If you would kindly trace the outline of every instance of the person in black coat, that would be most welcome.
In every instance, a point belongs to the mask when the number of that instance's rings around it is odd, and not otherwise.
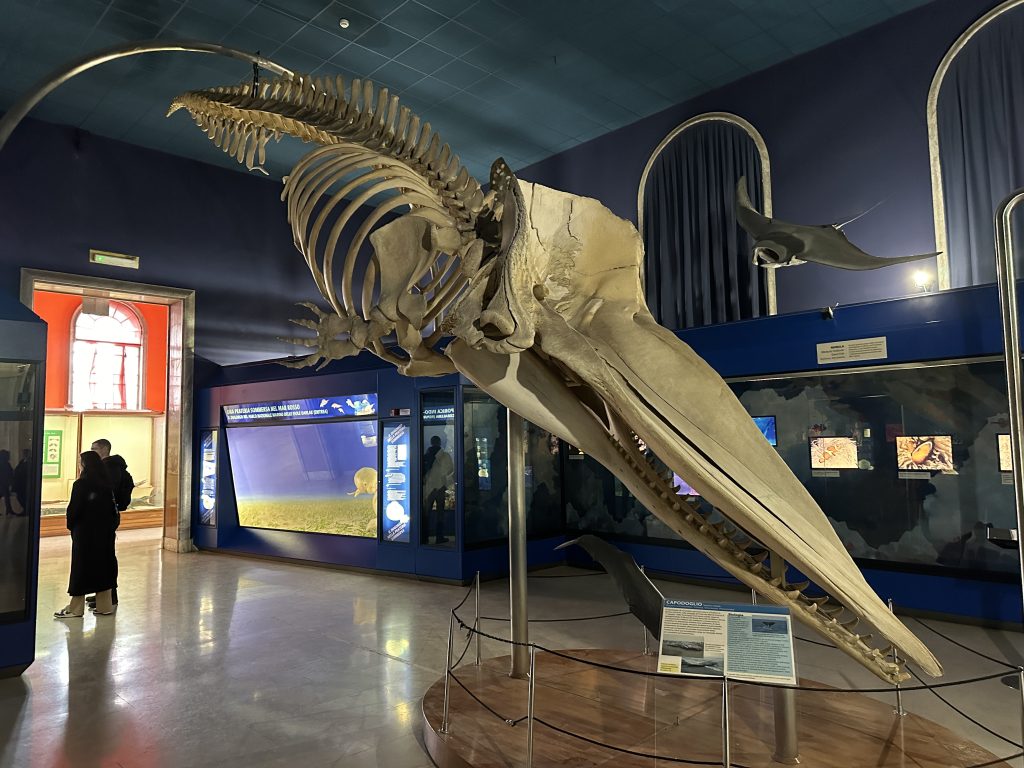
[[[57,618],[76,618],[84,615],[86,594],[96,593],[96,615],[108,615],[112,613],[111,592],[116,580],[116,562],[114,554],[114,538],[116,507],[110,478],[98,454],[88,450],[80,456],[80,475],[73,485],[71,497],[67,510],[67,526],[72,536],[72,558],[68,592],[71,597],[70,604],[53,615]]]

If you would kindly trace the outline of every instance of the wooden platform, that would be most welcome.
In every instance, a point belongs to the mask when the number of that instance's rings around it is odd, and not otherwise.
[[[550,724],[603,744],[657,757],[720,762],[722,754],[721,683],[636,675],[602,669],[538,652],[535,715]],[[891,705],[855,693],[796,693],[802,765],[817,768],[963,768],[996,760],[996,756],[927,719],[912,714],[897,718]],[[452,680],[449,735],[438,734],[442,714],[444,678],[433,684],[423,698],[424,737],[429,754],[440,768],[507,768],[525,765],[527,729],[525,720],[512,727],[483,708]],[[732,764],[756,768],[778,768],[772,760],[773,734],[772,690],[734,683],[730,688]],[[652,768],[656,765],[686,765],[627,754],[580,740],[535,723],[533,766],[575,768]],[[509,656],[461,666],[455,673],[465,686],[503,718],[515,720],[527,714],[527,681],[508,678]],[[567,654],[621,667],[654,671],[656,658],[629,651],[571,650]],[[1010,768],[1007,763],[995,761],[991,768]],[[812,681],[800,680],[802,685],[817,685]]]

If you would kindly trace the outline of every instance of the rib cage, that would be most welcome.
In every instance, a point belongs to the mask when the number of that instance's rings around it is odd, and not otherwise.
[[[282,197],[286,202],[295,245],[303,255],[321,294],[339,316],[369,319],[374,296],[379,287],[379,271],[375,256],[370,256],[359,291],[354,284],[361,247],[373,229],[387,216],[406,212],[441,227],[454,227],[470,239],[485,198],[480,186],[428,122],[423,122],[385,88],[377,89],[371,81],[354,79],[347,86],[343,77],[323,78],[300,76],[261,83],[254,92],[251,84],[186,93],[174,100],[168,114],[184,107],[213,142],[248,168],[263,171],[266,143],[286,133],[323,146],[306,155],[287,178]],[[416,279],[428,303],[425,325],[438,316],[466,283],[454,253],[442,265],[436,262]],[[336,248],[361,206],[384,197],[352,233],[339,278],[333,272]]]

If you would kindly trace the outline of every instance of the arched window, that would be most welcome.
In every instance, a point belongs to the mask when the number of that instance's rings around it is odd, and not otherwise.
[[[981,17],[950,47],[934,75],[927,104],[936,249],[941,252],[937,260],[939,288],[954,288],[993,282],[995,278],[994,235],[993,219],[1000,201],[1024,183],[1024,64],[1024,0],[1008,0]],[[1015,240],[1024,234],[1017,229]]]
[[[76,314],[72,324],[71,401],[73,410],[141,410],[142,366],[144,338],[142,323],[134,309],[124,303],[111,301],[106,315],[89,314],[83,309]]]
[[[752,263],[749,238],[735,219],[734,205],[737,182],[744,176],[752,203],[770,217],[771,211],[769,155],[762,137],[748,121],[731,113],[718,112],[699,115],[674,128],[656,148],[642,175],[638,197],[638,226],[645,244],[645,287],[649,308],[660,323],[674,330],[775,314],[775,270],[765,270]]]

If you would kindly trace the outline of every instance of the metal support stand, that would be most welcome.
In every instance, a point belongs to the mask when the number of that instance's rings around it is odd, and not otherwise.
[[[535,690],[536,682],[536,647],[531,645],[529,648],[529,672],[528,695],[527,730],[527,747],[526,768],[532,768],[534,732]]]
[[[480,572],[477,571],[475,577],[475,617],[474,626],[475,636],[474,640],[475,644],[475,663],[478,667],[481,662],[481,637],[479,633],[481,624],[480,603]]]
[[[1022,728],[1022,737],[1024,737],[1024,666],[1018,669],[1018,689],[1020,693],[1022,709],[1021,708]]]
[[[775,743],[772,761],[786,765],[800,765],[796,709],[796,690],[789,688],[774,688],[773,693],[773,704]],[[785,582],[786,564],[783,558],[773,552],[770,559],[772,579],[781,578]]]
[[[900,683],[896,681],[895,685],[896,699],[896,706],[893,713],[902,718],[907,714],[902,705],[902,695]],[[898,650],[894,644],[892,647],[892,660],[894,664],[899,664]],[[887,602],[890,613],[894,613],[893,601],[890,597]]]
[[[511,647],[511,662],[510,677],[521,679],[528,675],[529,651],[527,645],[529,641],[527,595],[527,578],[524,437],[524,419],[511,410],[507,410],[508,497],[509,513],[510,610],[511,638],[514,643]]]
[[[442,719],[440,729],[440,733],[445,734],[449,733],[450,680],[453,651],[453,635],[454,615],[450,615],[446,660],[446,666],[444,686],[443,707]]]
[[[645,624],[641,623],[644,637],[643,638],[643,654],[646,656],[650,655],[650,634]],[[642,573],[645,573],[645,566],[641,565],[640,569]]]
[[[1009,195],[998,208],[994,219],[997,283],[1003,327],[1010,428],[1014,494],[1018,536],[1024,531],[1024,436],[1022,432],[1022,411],[1021,352],[1014,262],[1015,250],[1011,225],[1013,211],[1024,199],[1024,187]],[[1024,585],[1024,546],[1018,548],[1021,580]]]
[[[723,768],[730,768],[731,764],[731,751],[729,721],[729,682],[728,678],[723,678],[722,711],[722,737],[723,741],[722,748],[722,762]]]

